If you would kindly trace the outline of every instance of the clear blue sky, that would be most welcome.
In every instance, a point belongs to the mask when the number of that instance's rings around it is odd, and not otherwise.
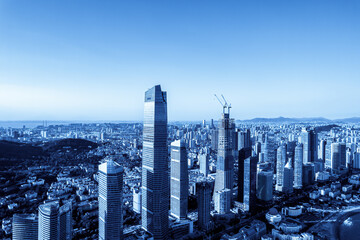
[[[80,0],[74,1],[0,0],[0,120],[142,120],[144,91],[159,83],[168,93],[168,106],[169,120],[200,120],[220,117],[222,109],[212,94],[224,94],[232,104],[232,116],[237,119],[249,119],[255,117],[302,117],[321,116],[331,118],[360,116],[360,1],[305,0],[297,1],[255,0],[243,1],[100,1]]]

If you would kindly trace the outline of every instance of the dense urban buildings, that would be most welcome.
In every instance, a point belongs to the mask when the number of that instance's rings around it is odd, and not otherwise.
[[[218,239],[290,239],[323,239],[334,235],[339,223],[348,224],[347,214],[357,210],[360,200],[360,127],[355,123],[301,122],[251,122],[231,120],[227,110],[217,124],[213,121],[189,122],[167,122],[167,96],[158,85],[145,92],[144,123],[109,123],[49,125],[45,122],[36,127],[0,128],[0,147],[7,150],[0,152],[2,164],[0,174],[0,213],[2,220],[1,239],[178,239],[182,237],[189,239],[202,239],[211,236]],[[5,168],[10,168],[11,175]]]

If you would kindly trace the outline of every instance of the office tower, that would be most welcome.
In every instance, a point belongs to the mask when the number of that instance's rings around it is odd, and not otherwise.
[[[215,206],[215,211],[216,211],[220,214],[225,214],[230,212],[231,206],[231,190],[229,189],[222,189],[224,190],[217,191],[215,195],[215,202],[214,200]]]
[[[185,219],[187,216],[188,198],[189,178],[188,173],[187,158],[187,154],[184,142],[179,140],[178,140],[171,143],[171,194],[170,202],[171,204],[171,215],[179,219]]]
[[[255,151],[256,155],[259,155],[261,151],[261,143],[260,142],[256,142],[255,147]]]
[[[298,144],[294,141],[290,142],[287,142],[287,157],[288,159],[292,159],[292,163],[293,165],[294,163],[294,161],[293,161],[295,154],[295,149],[297,145]],[[292,165],[293,169],[295,167]]]
[[[211,148],[215,151],[219,150],[218,149],[218,145],[219,131],[217,128],[213,128],[211,131]]]
[[[301,143],[297,145],[295,149],[295,155],[294,160],[295,158],[294,165],[294,188],[299,189],[301,189],[303,180],[302,178],[303,176],[302,169],[303,171],[303,143],[302,145]]]
[[[37,240],[38,238],[38,217],[34,214],[14,214],[13,216],[12,231],[12,239],[15,240]]]
[[[206,126],[206,120],[203,120],[202,123],[202,127],[205,128]]]
[[[359,147],[355,153],[354,151],[353,161],[352,165],[354,169],[360,169],[360,149]]]
[[[219,122],[219,139],[218,144],[217,165],[216,172],[215,185],[214,196],[217,192],[227,188],[230,190],[230,194],[232,198],[232,193],[234,177],[234,169],[233,148],[234,150],[233,141],[233,137],[235,125],[233,119],[230,119],[229,109],[228,112],[224,112]]]
[[[291,193],[293,192],[293,188],[294,174],[293,169],[291,165],[291,164],[290,160],[285,166],[284,168],[283,181],[282,192],[287,193]]]
[[[72,205],[71,203],[67,203],[60,207],[59,212],[59,236],[60,240],[71,240],[72,238],[72,229],[73,231],[72,222]]]
[[[264,147],[262,148],[262,152],[263,150],[265,157],[264,155],[264,160],[265,162],[269,162],[273,164],[275,163],[276,159],[276,151],[274,139],[274,134],[270,132],[266,134],[265,137]]]
[[[169,221],[168,217],[169,207],[170,181],[169,176],[168,157],[167,134],[167,101],[166,92],[162,92],[160,85],[157,85],[145,92],[144,116],[143,139],[142,179],[142,212],[141,214],[142,228],[151,234],[156,239],[167,239],[168,235]]]
[[[269,169],[265,169],[267,170],[260,170],[257,172],[256,189],[256,194],[258,199],[264,201],[271,201],[273,197],[273,172]]]
[[[251,147],[251,136],[250,129],[246,129],[245,131],[237,131],[237,139],[238,137],[237,144],[237,150],[242,150],[240,149]]]
[[[282,191],[281,188],[282,190],[284,175],[284,168],[286,163],[287,157],[286,145],[281,145],[277,150],[277,154],[276,171],[276,190],[278,191]]]
[[[340,143],[340,162],[341,168],[346,168],[346,144],[344,143]]]
[[[99,240],[118,239],[122,239],[123,229],[123,218],[122,214],[123,208],[123,167],[114,161],[109,158],[107,161],[99,165],[98,169],[99,171],[98,180],[99,178],[99,195],[98,199],[99,203]]]
[[[244,210],[247,211],[253,211],[256,203],[256,180],[257,170],[258,156],[253,156],[245,159],[244,164],[244,185],[243,189],[244,193],[243,194],[243,198]]]
[[[59,239],[59,230],[58,226],[59,224],[58,220],[59,218],[59,203],[58,201],[55,201],[51,202],[45,203],[39,206],[39,212],[38,239],[41,240],[55,240]]]
[[[320,154],[319,158],[323,160],[321,161],[324,161],[325,163],[326,157],[326,144],[327,144],[326,140],[321,140],[320,145]]]
[[[303,145],[303,159],[304,163],[309,162],[313,162],[317,160],[318,156],[317,149],[318,151],[317,143],[318,139],[317,138],[317,134],[314,130],[310,130],[306,128],[303,128],[301,134],[301,142]]]
[[[303,166],[303,186],[306,186],[314,184],[315,178],[315,167],[313,163],[305,163]]]
[[[215,128],[214,122],[212,118],[211,121],[210,127],[211,129]]]
[[[340,143],[332,143],[331,146],[331,171],[334,173],[339,173],[341,168],[341,150]]]
[[[244,202],[244,165],[245,159],[246,159],[251,156],[251,147],[246,147],[248,148],[241,148],[243,149],[239,150],[238,159],[238,196],[237,200],[240,202]]]
[[[204,174],[205,177],[207,177],[209,173],[209,155],[206,153],[202,153],[201,155],[200,153],[199,159],[200,169],[200,173]]]
[[[212,183],[205,180],[197,183],[196,184],[197,199],[198,209],[198,225],[202,230],[207,231],[210,229],[210,213],[211,207],[210,202],[211,204],[211,199]]]

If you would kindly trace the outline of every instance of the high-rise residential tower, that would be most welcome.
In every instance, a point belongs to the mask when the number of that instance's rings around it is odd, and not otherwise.
[[[286,145],[281,145],[277,150],[276,170],[276,190],[278,191],[282,191],[283,182],[284,176],[283,178],[284,173],[284,169],[287,159],[287,154]]]
[[[171,143],[171,181],[170,179],[171,193],[170,203],[171,209],[171,214],[176,218],[180,219],[184,219],[187,217],[188,197],[189,181],[187,159],[187,152],[183,141],[178,140]]]
[[[109,158],[107,161],[99,165],[99,198],[99,240],[122,239],[123,229],[123,218],[122,214],[123,208],[123,167],[114,161]]]
[[[145,92],[144,116],[143,139],[142,177],[142,209],[141,214],[142,228],[151,234],[156,239],[168,239],[169,220],[168,217],[169,207],[170,181],[169,176],[167,136],[167,99],[166,92],[162,91],[160,85],[157,85]]]

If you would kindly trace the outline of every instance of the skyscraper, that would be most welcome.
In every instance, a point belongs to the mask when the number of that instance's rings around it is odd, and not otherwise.
[[[13,216],[12,231],[12,239],[15,240],[37,240],[38,238],[38,217],[34,214],[14,214]]]
[[[326,159],[326,144],[327,144],[326,140],[321,140],[320,145],[320,155],[319,157],[324,163]]]
[[[207,177],[209,173],[209,155],[207,153],[203,153],[199,155],[200,172],[200,173],[204,174],[205,177]]]
[[[283,182],[284,176],[284,168],[286,163],[287,157],[286,145],[282,145],[277,149],[277,153],[276,172],[276,190],[278,191],[282,191]]]
[[[235,129],[235,125],[233,119],[230,119],[230,114],[224,111],[222,118],[219,122],[219,139],[218,144],[217,165],[215,183],[215,187],[214,194],[219,191],[229,188],[231,197],[232,197],[232,193],[234,177],[234,170],[233,147],[234,149],[233,140],[233,136]]]
[[[293,188],[294,174],[293,169],[291,165],[291,163],[290,161],[285,165],[284,170],[283,179],[283,183],[281,191],[287,193],[291,193],[293,192]]]
[[[318,156],[318,148],[317,143],[318,141],[317,134],[314,130],[310,130],[306,128],[303,128],[301,134],[301,142],[303,145],[303,159],[304,163],[310,162],[314,162],[317,160]]]
[[[60,207],[59,212],[59,236],[60,240],[71,240],[72,238],[72,232],[73,228],[72,223],[72,205],[71,203],[67,203]]]
[[[215,151],[219,150],[218,149],[218,145],[219,131],[218,129],[214,127],[211,131],[211,148]]]
[[[244,165],[245,159],[246,159],[251,156],[251,147],[247,147],[245,148],[241,148],[243,149],[239,150],[238,159],[238,193],[237,200],[240,202],[244,202],[244,172],[245,174],[244,168],[245,170]]]
[[[167,239],[168,235],[169,221],[168,217],[169,205],[170,183],[169,176],[168,157],[167,134],[167,99],[166,92],[162,92],[160,85],[157,85],[145,92],[144,116],[143,139],[142,179],[142,211],[141,216],[142,220],[142,228],[153,235],[154,239]]]
[[[210,229],[210,213],[211,207],[210,202],[211,204],[211,199],[212,183],[205,180],[197,183],[196,184],[197,199],[198,209],[198,225],[202,230],[207,231]]]
[[[171,196],[170,200],[171,206],[171,215],[179,219],[184,219],[187,217],[188,197],[189,181],[187,159],[187,154],[184,142],[179,140],[171,143],[171,189]]]
[[[215,195],[214,207],[216,211],[220,214],[225,214],[230,212],[231,206],[231,193],[230,189],[222,189],[224,190],[217,191]]]
[[[312,184],[314,183],[315,179],[315,168],[314,163],[308,162],[303,165],[303,186],[313,185]]]
[[[251,136],[250,129],[246,129],[245,131],[237,131],[238,134],[237,135],[238,138],[237,143],[237,150],[241,150],[242,148],[246,148],[251,147]]]
[[[345,156],[345,152],[343,154],[342,152],[342,148],[340,143],[332,143],[331,146],[331,169],[333,173],[339,173],[342,166],[342,155],[344,154]],[[346,155],[345,157],[345,163],[346,161]]]
[[[122,214],[123,208],[123,168],[113,160],[110,159],[105,162],[99,165],[99,232],[99,240],[121,239],[123,232],[123,218]]]
[[[303,169],[303,143],[302,145],[301,143],[297,145],[295,149],[295,155],[294,160],[295,158],[294,165],[294,188],[299,189],[303,188],[302,187],[303,175],[302,171]]]
[[[39,216],[38,235],[38,239],[41,240],[55,240],[59,239],[59,226],[58,228],[59,222],[58,223],[59,217],[59,202],[57,201],[53,201],[51,202],[45,203],[39,206]]]
[[[264,201],[268,201],[272,200],[273,196],[273,172],[269,169],[265,170],[258,170],[257,174],[256,189],[257,193],[257,198],[260,200]]]
[[[258,156],[253,156],[246,158],[244,162],[244,183],[243,192],[244,190],[243,196],[244,210],[247,211],[253,211],[256,203],[256,182],[257,170]]]

